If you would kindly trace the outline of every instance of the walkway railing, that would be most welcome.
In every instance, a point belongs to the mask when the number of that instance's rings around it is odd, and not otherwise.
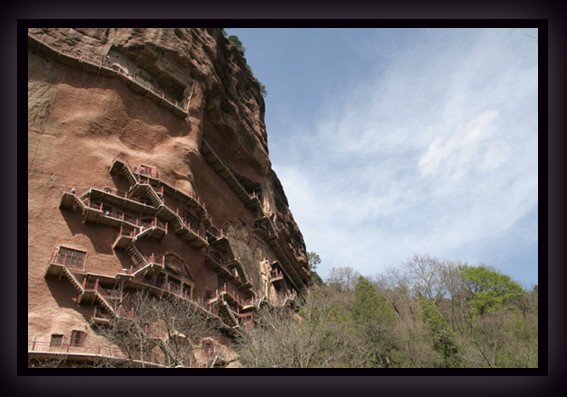
[[[203,202],[197,194],[192,191],[191,192],[187,192],[178,188],[177,185],[177,180],[172,187],[170,183],[164,182],[167,186],[174,190],[175,190],[193,200],[194,202],[195,203],[203,208],[203,210],[206,210],[206,206],[205,202]]]
[[[60,356],[75,356],[94,359],[105,359],[121,361],[131,360],[118,348],[102,345],[87,345],[77,346],[67,343],[52,346],[51,342],[39,341],[33,341],[28,341],[28,354]],[[146,366],[165,367],[160,361],[157,356],[149,352],[144,355],[145,359],[141,361],[141,355],[137,354],[133,357],[132,361],[137,364]]]
[[[225,282],[221,288],[216,290],[216,297],[219,298],[224,299],[224,296],[228,294],[229,298],[235,301],[239,307],[243,307],[245,306],[252,305],[254,301],[254,298],[244,299],[239,297],[235,289],[229,290],[226,283]]]
[[[153,287],[162,292],[170,294],[179,299],[183,299],[195,306],[209,315],[214,315],[219,320],[218,315],[218,311],[212,306],[203,298],[197,299],[192,299],[189,295],[186,290],[182,291],[174,285],[156,280],[149,280],[139,275],[132,280],[137,282]],[[217,297],[219,297],[218,290],[217,291]]]
[[[121,226],[119,230],[119,232],[116,238],[121,237],[121,236],[134,238],[136,235],[137,234],[137,230],[135,229],[131,230],[129,229],[125,229]]]
[[[43,42],[43,37],[37,38],[28,33],[28,40],[31,40],[37,44],[35,52],[45,49],[54,60],[71,66],[75,66],[82,70],[111,77],[113,76],[118,77],[127,84],[129,88],[145,96],[149,96],[154,98],[153,102],[169,110],[177,116],[183,119],[187,118],[189,109],[181,107],[179,103],[164,92],[156,89],[151,85],[145,82],[140,79],[136,79],[135,75],[127,73],[123,68],[113,68],[111,63],[106,62],[106,54],[101,60],[90,55],[88,53],[86,57],[83,55],[77,56],[69,52],[54,47]]]
[[[68,343],[57,345],[53,345],[49,342],[37,341],[28,341],[28,352],[43,352],[67,354],[69,353],[73,354],[90,355],[110,356],[118,358],[125,358],[120,349],[99,345],[93,345],[75,346]]]
[[[176,214],[183,226],[184,226],[202,239],[206,241],[201,235],[200,227],[196,227],[192,222],[188,222],[185,218],[180,216],[179,214],[179,210],[177,207],[176,212]]]
[[[144,279],[145,273],[136,274],[142,269],[155,264],[161,265],[162,269],[165,265],[165,256],[161,256],[156,258],[153,253],[148,257],[141,254],[141,253],[135,245],[131,245],[128,252],[132,255],[137,264],[136,266],[131,266],[125,273],[132,275],[134,275],[135,279]]]
[[[86,273],[96,268],[91,266],[85,270],[84,266],[73,270],[67,266],[63,266],[64,271],[73,281],[80,293],[90,292],[94,292],[99,300],[106,308],[112,316],[115,312],[119,317],[121,312],[121,307],[116,305],[112,301],[122,299],[122,291],[115,289],[107,289],[100,286],[98,279],[87,281],[86,277]],[[157,280],[151,281],[144,278],[142,274],[136,274],[132,281],[139,282],[144,284],[153,286],[163,291],[185,300],[198,307],[205,312],[218,317],[218,313],[214,313],[209,305],[206,304],[203,299],[199,300],[193,300],[189,295],[188,290],[181,290],[181,286],[172,283],[164,284],[159,284]],[[100,273],[111,278],[115,277],[120,273],[134,274],[143,267],[153,263],[158,264],[165,265],[165,256],[155,257],[153,254],[149,257],[142,256],[146,264],[130,268],[127,272],[120,270],[114,275],[109,275],[107,269],[100,269],[105,271]],[[58,247],[56,247],[53,252],[49,262],[54,264],[57,257],[57,251]],[[132,318],[134,312],[128,312],[127,317]],[[102,312],[95,312],[95,317]]]
[[[249,194],[236,177],[232,170],[222,161],[220,157],[209,143],[208,143],[203,136],[201,144],[201,150],[206,162],[210,164],[213,169],[220,177],[224,179],[242,202],[246,205],[251,198]],[[214,157],[212,162],[208,159],[210,156]]]
[[[228,237],[221,228],[220,232],[217,228],[213,227],[209,227],[208,231],[211,235],[217,239],[219,239],[223,238],[228,239]]]
[[[220,253],[217,252],[212,250],[208,247],[205,248],[205,253],[219,265],[219,266],[227,268],[226,267],[225,262]]]
[[[176,191],[181,195],[187,198],[203,212],[205,217],[208,217],[205,204],[195,192],[187,192],[177,187],[177,181],[173,185],[159,176],[152,176],[136,173],[136,167],[132,167],[125,159],[116,155],[114,158],[113,162],[118,161],[124,164],[133,177],[135,182],[138,183],[150,185],[164,205],[168,205],[166,203],[165,189],[171,191],[174,196]],[[158,181],[162,188],[159,188],[150,184],[150,180],[154,180]]]
[[[103,309],[99,307],[95,307],[93,311],[93,318],[97,319],[101,319],[110,320],[113,318],[113,315],[104,311],[103,310]]]
[[[257,229],[261,230],[269,236],[275,236],[275,233],[267,227],[262,224],[258,222],[255,222],[254,224],[254,228]]]
[[[275,269],[274,271],[273,269],[270,275],[270,278],[273,279],[279,278],[283,278],[283,274],[282,272]]]
[[[104,203],[95,202],[90,199],[89,193],[94,190],[94,188],[89,188],[79,197],[87,196],[80,200],[85,206],[101,212],[105,216],[114,218],[120,221],[128,222],[134,225],[146,228],[156,227],[164,229],[167,233],[168,224],[163,222],[162,222],[156,218],[151,222],[142,222],[141,219],[133,219],[121,212],[110,210],[104,210]],[[112,191],[109,187],[103,190],[96,190],[101,193],[111,194],[131,200],[133,200],[145,205],[145,202],[140,199],[133,196],[128,196],[128,192],[121,192],[117,190]],[[72,192],[72,189],[65,188],[65,191]],[[121,234],[122,232],[122,225],[121,227]],[[135,233],[139,235],[139,232]]]
[[[144,222],[141,220],[136,219],[136,224],[140,224],[141,226],[137,234],[139,234],[151,228],[157,227],[163,229],[167,234],[168,224],[166,221],[165,223],[160,221],[156,218],[150,222]]]
[[[112,194],[112,195],[130,200],[138,202],[142,204],[147,205],[144,199],[131,195],[129,195],[127,191],[123,191],[112,189],[108,187],[104,187],[103,192],[108,194]]]
[[[49,263],[54,263],[63,265],[77,269],[84,269],[85,265],[85,258],[81,258],[73,255],[57,252],[59,251],[59,247],[55,247],[51,258]]]

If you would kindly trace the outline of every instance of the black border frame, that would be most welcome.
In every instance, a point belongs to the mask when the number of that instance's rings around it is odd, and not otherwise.
[[[545,76],[548,84],[540,84],[540,108],[548,113],[553,129],[548,127],[548,119],[540,118],[540,151],[545,159],[540,162],[542,206],[547,217],[541,218],[541,237],[548,247],[539,253],[541,262],[539,283],[552,291],[549,302],[543,293],[541,316],[543,327],[552,322],[546,334],[553,340],[548,361],[546,349],[540,350],[540,368],[524,370],[346,370],[235,370],[234,374],[224,371],[217,382],[218,373],[186,371],[167,375],[192,376],[188,379],[175,377],[159,383],[154,377],[125,380],[117,376],[142,375],[133,371],[100,370],[95,373],[83,370],[27,369],[27,356],[21,354],[25,341],[26,316],[22,309],[28,297],[24,289],[26,265],[18,263],[14,251],[10,249],[6,281],[11,287],[3,289],[5,302],[12,302],[14,296],[18,295],[17,314],[18,333],[12,325],[17,322],[5,322],[3,351],[5,390],[14,395],[46,394],[107,393],[116,394],[124,392],[163,393],[164,389],[201,395],[233,394],[310,394],[343,395],[358,391],[380,394],[429,394],[540,395],[550,394],[562,373],[561,352],[565,351],[563,341],[564,329],[560,290],[564,270],[559,255],[559,242],[562,236],[561,222],[564,218],[559,178],[565,163],[561,157],[560,110],[564,106],[563,87],[565,22],[560,7],[544,2],[533,3],[471,2],[426,4],[415,2],[400,2],[388,5],[351,2],[345,5],[334,2],[322,4],[301,3],[229,4],[214,3],[190,4],[165,3],[120,5],[107,2],[51,5],[46,2],[33,4],[25,0],[4,13],[3,40],[5,54],[18,53],[17,67],[5,57],[3,76],[7,93],[4,102],[6,133],[5,170],[13,170],[16,163],[18,179],[9,172],[9,186],[18,184],[18,193],[23,194],[25,132],[21,131],[24,123],[23,62],[27,54],[22,49],[22,31],[30,27],[45,23],[51,26],[63,26],[76,23],[86,26],[132,25],[150,27],[178,25],[200,27],[223,26],[286,27],[309,26],[326,27],[395,26],[444,27],[531,26],[540,28],[539,46],[541,67],[540,78]],[[17,219],[27,219],[21,204],[19,210],[6,213],[7,224],[19,226],[20,237],[23,241],[23,228]],[[162,20],[135,21],[126,19],[76,20],[85,16],[92,18],[166,18]],[[6,194],[4,208],[17,208],[15,196]],[[7,233],[12,227],[5,228],[5,241],[10,247],[16,243],[14,234]],[[11,283],[13,272],[17,268],[18,284]],[[168,20],[183,15],[196,19],[186,20]],[[163,375],[157,369],[143,375]],[[19,255],[25,250],[22,243],[17,245]],[[227,374],[246,378],[229,378],[222,381]],[[13,98],[17,98],[18,118],[13,117],[17,108]],[[551,72],[553,84],[549,84],[547,71]],[[547,309],[556,314],[549,319]],[[105,375],[101,378],[93,378],[87,375]],[[280,375],[293,376],[283,380]],[[17,375],[13,370],[17,361]],[[44,18],[69,18],[56,20]],[[546,342],[544,330],[542,340]]]

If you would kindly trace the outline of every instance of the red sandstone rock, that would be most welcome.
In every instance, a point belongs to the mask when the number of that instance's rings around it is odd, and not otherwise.
[[[240,300],[258,298],[263,291],[275,305],[277,293],[295,290],[304,296],[311,282],[301,233],[291,214],[281,183],[271,168],[268,152],[263,100],[258,84],[235,47],[226,40],[219,29],[29,29],[28,38],[28,338],[46,340],[53,334],[69,335],[72,330],[84,330],[92,340],[97,340],[88,325],[94,306],[84,303],[77,306],[78,290],[63,275],[62,270],[47,264],[60,246],[86,253],[84,272],[91,268],[110,277],[123,269],[139,266],[125,242],[123,248],[117,244],[120,227],[140,232],[141,221],[155,219],[168,233],[156,227],[135,239],[135,246],[146,259],[163,257],[172,263],[180,258],[179,278],[189,289],[189,298],[197,300],[219,287],[224,278],[221,270],[215,270],[210,251],[216,251],[225,262],[236,255],[240,261],[230,270],[240,274],[227,286]],[[158,174],[150,181],[161,196],[156,202],[153,193],[145,188],[143,178],[154,168]],[[227,244],[206,244],[215,230],[227,235]],[[148,201],[148,205],[124,204],[118,197],[128,191],[130,199]],[[282,281],[270,281],[270,272],[278,269],[285,274]],[[88,205],[106,205],[99,213]],[[143,179],[132,183],[127,175]],[[192,238],[191,226],[199,233]]]

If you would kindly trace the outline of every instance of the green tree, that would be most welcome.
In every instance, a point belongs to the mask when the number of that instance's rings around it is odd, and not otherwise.
[[[438,333],[450,328],[445,319],[434,304],[433,304],[424,296],[420,296],[419,299],[420,306],[419,307],[418,316],[420,320],[427,324],[433,333]]]
[[[424,296],[420,296],[419,301],[420,304],[418,314],[419,319],[427,325],[431,333],[434,349],[443,355],[444,362],[443,367],[454,367],[458,366],[458,361],[456,356],[459,350],[455,341],[455,335],[446,320],[440,312],[438,308]]]
[[[234,44],[236,44],[235,45],[242,56],[244,57],[245,53],[246,50],[238,36],[234,35],[230,35],[228,38],[228,40]]]
[[[384,297],[378,297],[374,286],[369,280],[360,275],[355,288],[355,298],[352,309],[353,318],[355,322],[362,323],[377,321],[387,323],[393,322],[396,318],[396,314],[391,305]]]
[[[461,265],[460,270],[463,281],[469,293],[469,298],[473,313],[473,317],[481,315],[495,309],[500,308],[506,304],[512,304],[521,299],[525,292],[518,283],[514,281],[508,276],[500,273],[494,269],[483,265],[476,267],[465,265]]]
[[[502,360],[502,365],[506,367],[523,368],[538,367],[538,320],[537,311],[530,311],[523,313],[516,311],[509,314],[505,324],[505,329],[506,343],[504,344],[505,352],[504,356],[506,361]]]
[[[235,45],[241,55],[246,63],[245,53],[246,49],[240,39],[235,35],[228,36],[228,40]],[[265,85],[259,81],[255,78],[258,84],[259,90],[264,99],[267,95],[267,90]],[[255,76],[250,66],[246,64],[247,68],[253,76]],[[228,35],[223,27],[222,32],[225,37]]]
[[[264,98],[266,97],[268,93],[266,88],[264,84],[260,82],[258,82],[260,87],[260,92]]]
[[[369,345],[369,352],[374,358],[374,366],[387,366],[389,361],[389,353],[392,348],[393,333],[397,319],[397,315],[391,304],[384,296],[378,297],[375,289],[372,283],[364,277],[360,276],[355,288],[355,297],[351,311],[353,320],[365,337]]]
[[[307,252],[307,257],[309,266],[311,270],[316,270],[318,266],[321,262],[321,259],[319,255],[315,252],[314,252],[310,251],[312,252]]]
[[[324,283],[322,279],[318,274],[316,270],[318,266],[321,262],[321,259],[319,255],[315,252],[310,251],[312,252],[307,252],[307,258],[309,267],[311,272],[311,276],[313,280],[316,284],[320,286],[324,285]]]

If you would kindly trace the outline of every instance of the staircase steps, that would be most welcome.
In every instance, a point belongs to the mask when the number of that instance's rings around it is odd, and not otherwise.
[[[159,207],[164,204],[163,203],[161,199],[154,190],[155,189],[151,188],[148,184],[148,188],[145,190],[147,191],[147,195],[150,199],[154,207]]]
[[[137,248],[134,243],[131,243],[126,250],[126,251],[133,259],[136,264],[136,267],[146,266],[147,262],[141,253]]]
[[[219,317],[224,320],[224,319],[228,320],[228,326],[233,327],[238,326],[238,320],[234,315],[227,302],[221,301],[219,307]]]
[[[64,267],[64,273],[66,277],[71,283],[80,293],[84,293],[85,291],[82,285],[83,279],[83,277],[78,275],[73,274],[67,267]]]

